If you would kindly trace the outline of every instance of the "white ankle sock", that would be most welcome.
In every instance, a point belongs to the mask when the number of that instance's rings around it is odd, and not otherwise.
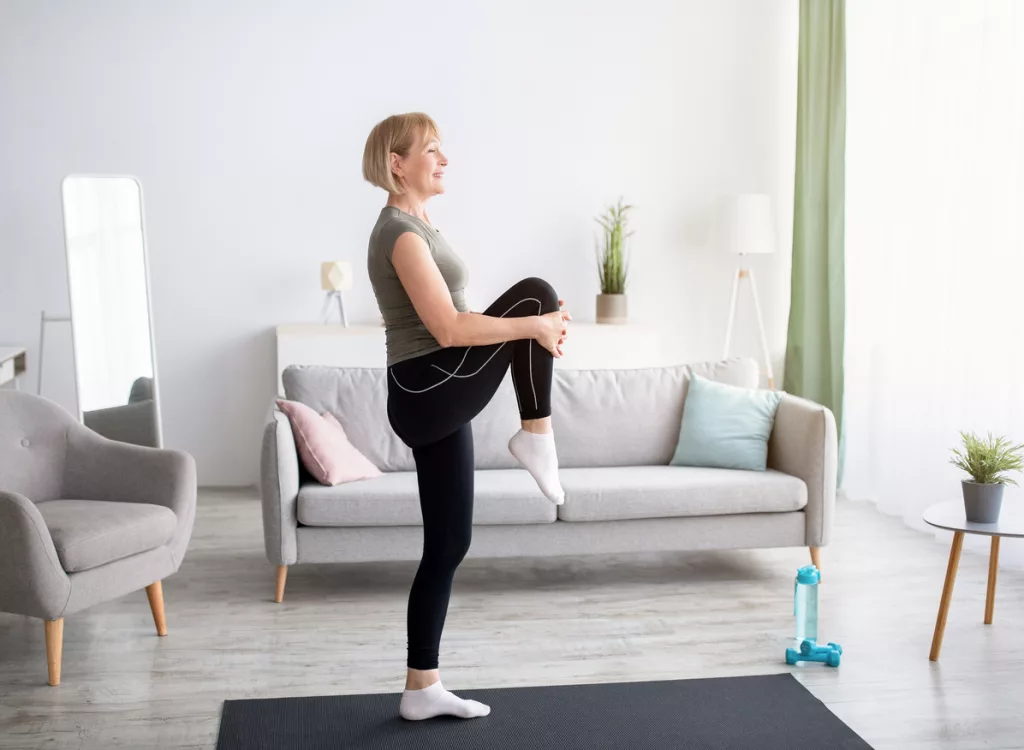
[[[527,469],[536,480],[542,492],[557,505],[563,504],[565,494],[560,484],[558,473],[558,463],[553,433],[537,434],[521,429],[510,440],[508,446],[510,451],[523,467]]]
[[[400,715],[407,720],[423,720],[442,715],[450,715],[462,718],[471,718],[487,716],[490,712],[490,707],[477,701],[460,698],[442,687],[440,680],[425,688],[417,690],[405,689],[400,702]]]

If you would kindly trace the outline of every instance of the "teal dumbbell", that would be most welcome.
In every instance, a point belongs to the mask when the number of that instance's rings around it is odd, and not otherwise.
[[[838,667],[841,660],[842,648],[838,644],[830,643],[825,646],[820,646],[810,639],[804,639],[800,645],[799,651],[789,647],[786,651],[786,663],[791,666],[801,661],[807,661],[824,663],[831,667]]]
[[[824,646],[818,645],[813,639],[804,639],[800,646],[800,650],[801,654],[807,656],[822,653],[827,653],[834,651],[841,655],[842,653],[842,646],[831,642]]]

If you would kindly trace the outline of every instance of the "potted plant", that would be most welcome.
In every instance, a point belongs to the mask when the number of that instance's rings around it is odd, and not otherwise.
[[[597,248],[598,271],[601,291],[596,300],[596,323],[625,323],[627,318],[627,306],[626,287],[628,271],[628,261],[625,257],[625,241],[633,232],[625,232],[628,218],[627,213],[633,206],[623,205],[620,197],[618,204],[608,208],[606,212],[595,220],[604,228],[603,249]]]
[[[1005,437],[993,438],[989,432],[986,439],[961,431],[962,448],[954,448],[951,462],[969,475],[970,479],[961,480],[967,521],[978,523],[994,523],[998,521],[1005,484],[1018,485],[1015,480],[1007,476],[1006,472],[1020,471],[1024,465],[1021,454],[1024,445],[1010,443]]]

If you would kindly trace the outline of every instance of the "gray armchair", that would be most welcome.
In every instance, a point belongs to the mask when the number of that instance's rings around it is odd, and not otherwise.
[[[50,685],[59,685],[64,617],[96,604],[146,587],[158,635],[166,635],[161,580],[179,569],[191,535],[196,507],[196,478],[194,458],[184,452],[131,445],[108,440],[82,425],[61,407],[36,395],[0,389],[0,611],[42,618],[45,626]]]

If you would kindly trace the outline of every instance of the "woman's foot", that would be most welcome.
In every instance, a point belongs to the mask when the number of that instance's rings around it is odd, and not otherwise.
[[[529,471],[546,497],[557,505],[563,505],[565,494],[560,484],[558,473],[558,463],[553,432],[534,432],[527,429],[524,421],[524,428],[513,435],[508,444],[509,450],[521,465]]]
[[[422,720],[444,715],[449,715],[467,719],[487,716],[490,712],[490,707],[477,701],[461,698],[443,688],[440,680],[423,689],[405,689],[400,704],[400,715],[407,720]]]

